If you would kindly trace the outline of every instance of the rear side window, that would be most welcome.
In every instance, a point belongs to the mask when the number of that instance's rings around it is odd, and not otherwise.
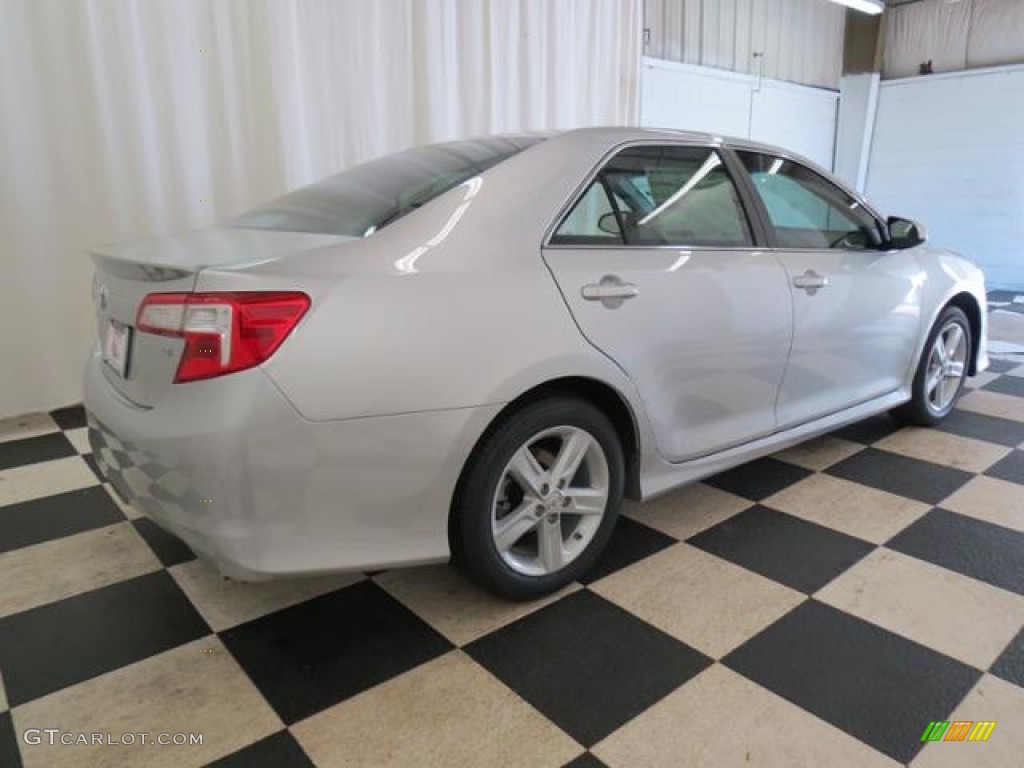
[[[735,186],[718,153],[712,148],[673,146],[638,146],[624,149],[603,167],[595,180],[561,223],[550,241],[554,244],[615,244],[633,246],[743,247],[753,245],[750,227]]]
[[[589,245],[615,245],[623,242],[618,219],[603,182],[598,180],[592,183],[561,224],[552,241],[563,244]]]
[[[881,246],[883,238],[877,221],[859,202],[839,187],[808,168],[785,158],[740,150],[738,155],[748,171],[754,186],[766,209],[780,247],[788,248],[841,249],[866,249]]]
[[[543,140],[542,136],[509,136],[451,142],[418,147],[370,161],[297,190],[241,215],[230,222],[232,227],[342,235],[365,237],[469,179]]]

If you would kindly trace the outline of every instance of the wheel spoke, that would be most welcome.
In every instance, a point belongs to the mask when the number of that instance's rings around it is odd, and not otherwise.
[[[946,355],[945,360],[954,360],[959,350],[960,345],[963,340],[963,330],[959,324],[954,324],[949,327],[948,336],[944,349]]]
[[[545,472],[527,446],[523,446],[515,453],[509,466],[509,470],[514,478],[520,485],[524,492],[537,499],[542,495],[540,489],[544,482]]]
[[[933,395],[944,377],[943,374],[943,369],[939,367],[931,373],[926,383],[926,391],[929,396]]]
[[[939,407],[945,409],[951,401],[958,385],[957,380],[946,378],[940,388],[941,395],[940,400]]]
[[[541,562],[548,572],[553,572],[563,566],[565,559],[560,523],[543,522],[538,530],[538,554]]]
[[[528,533],[534,529],[538,523],[535,514],[538,505],[532,501],[526,501],[500,521],[494,535],[495,544],[500,552],[507,552]]]
[[[607,497],[607,492],[601,489],[585,488],[566,488],[562,494],[573,502],[567,511],[573,514],[584,515],[599,515],[604,514]]]
[[[963,377],[965,368],[964,362],[950,362],[946,376],[948,378],[959,379]]]
[[[563,442],[551,471],[551,477],[554,482],[568,484],[575,475],[590,445],[590,438],[581,432],[575,431],[563,440]]]

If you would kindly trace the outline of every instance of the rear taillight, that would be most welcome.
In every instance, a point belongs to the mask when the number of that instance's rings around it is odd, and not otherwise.
[[[267,360],[285,339],[308,309],[311,300],[306,294],[298,292],[218,292],[214,293],[160,293],[147,295],[139,309],[136,324],[138,331],[183,338],[185,345],[174,382],[185,382],[210,378],[250,368]]]

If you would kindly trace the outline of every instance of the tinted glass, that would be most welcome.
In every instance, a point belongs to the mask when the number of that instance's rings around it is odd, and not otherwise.
[[[304,187],[246,213],[229,222],[234,227],[344,235],[364,237],[426,203],[450,189],[542,140],[537,135],[460,141],[419,147],[373,160]]]
[[[766,208],[780,248],[861,249],[878,247],[882,242],[882,234],[874,217],[854,198],[819,174],[793,161],[768,155],[742,151],[737,153],[747,169],[758,193]]]
[[[717,152],[708,148],[672,146],[639,146],[626,149],[618,154],[599,172],[597,181],[612,197],[605,196],[605,204],[586,209],[588,230],[613,231],[612,241],[622,238],[627,245],[712,246],[723,247],[752,245],[751,233],[735,187]],[[592,187],[558,230],[554,243],[572,218],[578,221],[580,208],[595,188]],[[609,207],[613,207],[618,219],[619,229],[607,215]]]
[[[600,179],[594,181],[565,218],[553,237],[552,242],[557,244],[596,245],[619,244],[623,242],[617,218],[603,183]]]

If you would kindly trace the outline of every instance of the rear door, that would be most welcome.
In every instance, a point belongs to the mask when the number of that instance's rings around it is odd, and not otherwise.
[[[774,408],[791,339],[790,297],[785,272],[774,255],[759,249],[744,204],[716,146],[644,143],[623,148],[603,164],[553,231],[543,254],[582,332],[591,343],[616,362],[633,380],[645,405],[663,456],[672,462],[707,454],[771,433],[776,427]]]
[[[920,321],[920,269],[913,252],[885,250],[883,225],[861,202],[824,176],[792,159],[765,153],[736,151],[770,226],[769,235],[785,268],[792,292],[794,329],[792,349],[780,392],[777,411],[780,429],[821,417],[898,389],[904,383],[914,352]]]

